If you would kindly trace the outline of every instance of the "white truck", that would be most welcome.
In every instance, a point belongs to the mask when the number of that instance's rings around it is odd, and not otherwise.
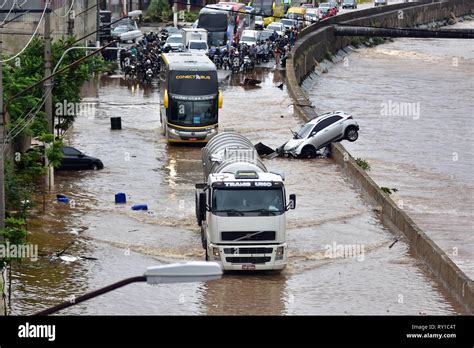
[[[252,143],[246,137],[234,132],[223,132],[212,138],[202,150],[202,158],[204,182],[196,184],[196,218],[201,230],[202,245],[206,252],[206,260],[212,260],[221,263],[224,270],[281,270],[286,267],[287,259],[286,226],[286,212],[296,207],[296,198],[294,194],[290,194],[287,202],[283,175],[268,171],[258,155]]]
[[[183,28],[182,30],[183,44],[186,50],[190,49],[190,42],[196,43],[197,42],[205,42],[207,47],[207,41],[208,33],[206,29],[200,28]]]

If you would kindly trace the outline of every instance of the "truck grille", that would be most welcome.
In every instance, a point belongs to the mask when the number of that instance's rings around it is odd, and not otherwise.
[[[273,252],[273,248],[266,248],[262,247],[254,248],[240,248],[236,247],[238,248],[224,248],[224,253],[227,254],[270,254]]]
[[[237,239],[243,238],[239,241],[249,241],[276,240],[276,231],[264,231],[260,233],[256,234],[259,231],[226,231],[221,233],[221,239],[224,241],[233,241]],[[255,235],[244,238],[245,236],[254,234]]]
[[[226,257],[226,261],[231,263],[244,264],[262,264],[270,261],[272,257]]]

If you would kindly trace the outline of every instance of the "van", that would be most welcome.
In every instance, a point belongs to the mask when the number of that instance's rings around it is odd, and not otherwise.
[[[242,35],[239,43],[241,44],[245,44],[249,46],[255,45],[257,43],[259,35],[259,31],[255,30],[244,30],[242,33]]]

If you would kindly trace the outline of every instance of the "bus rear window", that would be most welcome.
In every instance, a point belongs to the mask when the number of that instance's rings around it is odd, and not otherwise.
[[[198,28],[203,28],[208,30],[209,31],[226,31],[228,26],[227,14],[225,13],[219,14],[203,14],[199,15]]]

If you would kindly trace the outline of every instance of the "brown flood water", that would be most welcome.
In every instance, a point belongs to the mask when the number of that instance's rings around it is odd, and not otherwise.
[[[474,278],[474,155],[474,44],[471,40],[435,39],[398,39],[374,48],[360,49],[348,56],[345,64],[337,64],[306,87],[318,112],[340,109],[353,113],[361,128],[359,139],[353,143],[343,143],[354,156],[366,159],[371,166],[371,175],[379,185],[399,189],[393,196],[395,200],[414,220],[453,260],[469,277]],[[455,24],[452,28],[474,28],[474,21]]]
[[[142,274],[147,266],[165,263],[204,259],[204,253],[200,245],[199,230],[194,217],[194,184],[201,180],[200,148],[168,146],[159,130],[159,96],[157,88],[132,87],[117,75],[87,84],[84,89],[85,102],[96,104],[94,117],[79,117],[70,135],[70,143],[86,153],[101,158],[105,165],[104,170],[93,172],[59,172],[56,177],[56,191],[74,199],[74,205],[54,204],[54,196],[49,197],[46,213],[39,206],[31,225],[31,242],[37,243],[43,256],[38,262],[25,262],[14,268],[12,314],[28,314],[130,276]],[[60,314],[155,314],[170,315],[191,314],[270,315],[293,314],[455,314],[459,311],[444,295],[422,265],[411,256],[407,243],[400,241],[388,249],[395,237],[382,226],[377,215],[341,173],[337,165],[328,159],[306,160],[272,159],[265,162],[270,169],[285,172],[287,179],[287,192],[298,194],[298,208],[288,214],[289,266],[280,274],[230,274],[217,281],[205,283],[174,284],[151,287],[144,284],[131,285],[65,310]],[[261,141],[273,147],[280,145],[290,136],[289,128],[298,128],[302,122],[293,116],[291,102],[286,91],[275,87],[282,82],[282,73],[260,68],[253,77],[263,80],[260,87],[245,90],[239,83],[244,76],[235,76],[223,82],[224,106],[220,115],[221,130],[231,128],[242,133],[255,142]],[[354,257],[334,258],[326,252],[331,246],[355,246],[364,252]],[[111,131],[109,119],[113,116],[122,116],[123,131]],[[115,206],[114,194],[118,192],[125,192],[129,200],[126,206]],[[130,209],[130,204],[148,203],[149,212],[135,212]],[[47,257],[69,246],[62,255],[68,257],[64,260]],[[73,259],[81,256],[95,259]]]

